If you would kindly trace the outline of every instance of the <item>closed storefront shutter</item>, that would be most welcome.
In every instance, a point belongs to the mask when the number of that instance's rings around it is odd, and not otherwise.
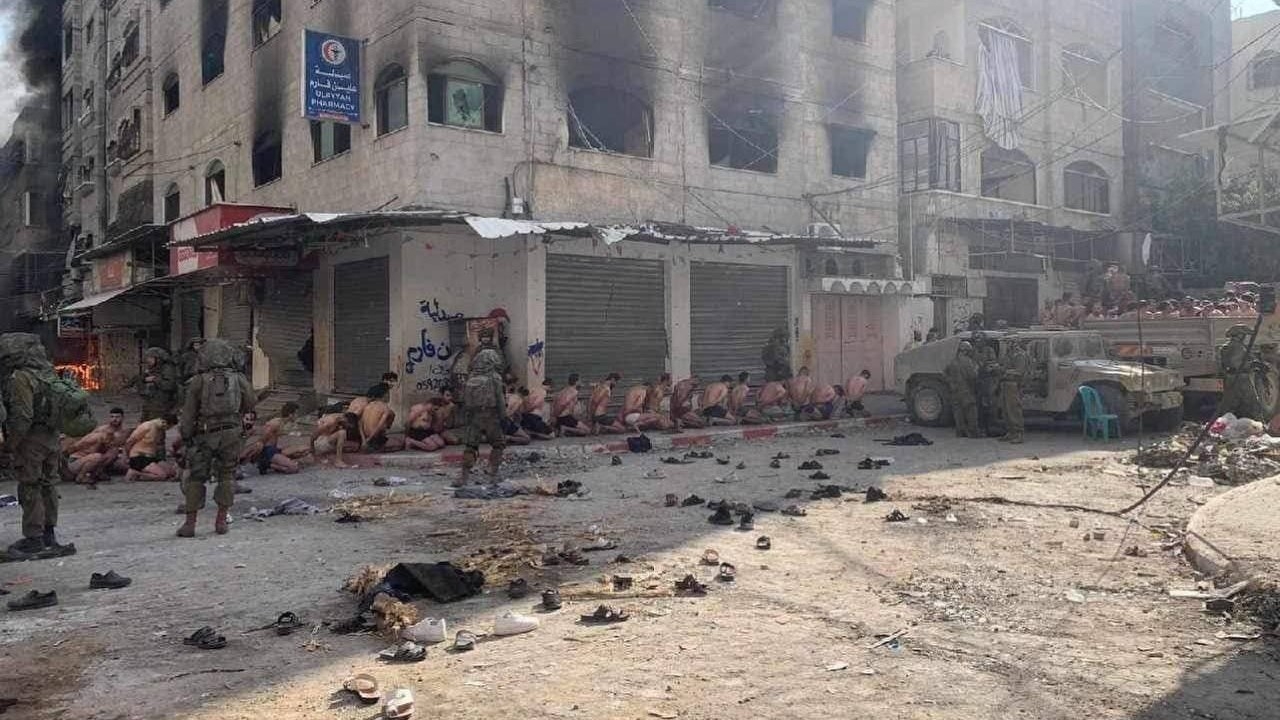
[[[751,372],[753,384],[762,384],[764,379],[763,349],[776,330],[789,328],[788,268],[715,263],[692,263],[690,280],[691,304],[691,371],[705,382],[712,382],[724,375],[736,377],[741,371]]]
[[[181,327],[180,348],[185,348],[192,339],[203,336],[204,300],[203,290],[196,290],[179,293],[179,311],[181,315]]]
[[[665,371],[667,354],[665,271],[661,261],[611,259],[553,254],[547,256],[546,325],[546,374],[560,386],[572,372],[582,375],[584,387],[612,372],[623,375],[622,387],[655,379]]]
[[[387,256],[363,261],[335,265],[334,270],[333,295],[333,329],[334,389],[339,392],[363,394],[387,372],[390,354],[390,340],[389,265]]]
[[[220,317],[219,337],[228,341],[238,349],[242,350],[251,344],[252,320],[252,306],[248,297],[250,288],[247,284],[222,285],[222,301]]]
[[[312,277],[309,272],[271,277],[265,283],[263,297],[258,313],[258,343],[270,361],[272,386],[308,388],[312,386],[312,376],[302,365],[297,356],[312,332]]]

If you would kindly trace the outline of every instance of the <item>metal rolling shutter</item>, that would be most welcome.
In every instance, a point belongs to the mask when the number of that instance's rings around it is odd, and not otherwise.
[[[252,307],[247,296],[250,288],[249,284],[222,285],[222,303],[220,317],[219,337],[226,340],[237,348],[242,350],[251,344],[252,320]]]
[[[387,256],[369,260],[335,265],[334,270],[333,292],[334,386],[335,391],[362,394],[387,371],[390,354],[389,262]]]
[[[276,276],[266,280],[263,301],[258,311],[259,342],[263,351],[270,360],[272,385],[308,388],[312,386],[312,377],[297,358],[297,354],[306,342],[312,331],[312,278],[310,272]]]
[[[546,259],[546,374],[560,385],[570,373],[582,375],[584,387],[613,371],[623,375],[622,388],[653,379],[665,372],[667,354],[665,270],[662,261],[613,259],[551,254]]]
[[[181,320],[181,327],[180,348],[184,349],[192,339],[203,336],[204,304],[204,295],[202,290],[180,292],[179,297]]]
[[[763,384],[764,370],[762,351],[776,329],[789,329],[788,268],[697,262],[691,264],[691,371],[705,382],[717,380],[723,375],[735,376],[744,371],[752,373],[752,384]]]

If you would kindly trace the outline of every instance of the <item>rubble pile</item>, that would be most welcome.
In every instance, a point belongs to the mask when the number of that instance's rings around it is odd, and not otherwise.
[[[1267,435],[1261,424],[1254,421],[1227,415],[1215,422],[1208,436],[1187,464],[1188,471],[1195,475],[1210,478],[1223,485],[1243,485],[1263,478],[1280,475],[1280,438]],[[1134,456],[1134,463],[1143,467],[1169,469],[1176,467],[1194,443],[1201,427],[1186,423],[1179,433],[1161,442],[1145,447]]]

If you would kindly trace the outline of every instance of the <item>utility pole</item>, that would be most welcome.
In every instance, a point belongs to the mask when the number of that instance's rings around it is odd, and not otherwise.
[[[102,10],[100,28],[97,68],[98,84],[100,91],[97,95],[97,171],[96,186],[98,215],[97,246],[108,242],[109,212],[109,189],[107,163],[109,96],[108,82],[109,72],[109,0],[99,0],[99,6]]]

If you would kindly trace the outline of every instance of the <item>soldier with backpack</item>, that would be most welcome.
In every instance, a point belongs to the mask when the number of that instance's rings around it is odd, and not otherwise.
[[[490,326],[479,331],[480,348],[470,363],[466,382],[463,388],[464,411],[466,419],[464,438],[465,448],[461,476],[456,484],[465,486],[469,481],[471,471],[478,459],[480,445],[483,438],[492,446],[489,461],[489,475],[497,476],[506,442],[506,436],[499,421],[504,415],[506,407],[502,376],[504,363],[500,354],[494,346],[494,330]]]
[[[147,421],[159,418],[172,418],[179,401],[179,389],[178,374],[167,350],[159,347],[151,347],[144,352],[144,366],[140,379],[140,394],[142,398],[142,420]]]
[[[10,559],[62,557],[76,553],[74,544],[59,544],[56,537],[59,496],[54,485],[59,481],[60,434],[81,438],[93,430],[94,422],[88,408],[88,395],[73,381],[57,376],[39,337],[26,333],[11,333],[0,336],[0,388],[7,413],[4,423],[4,442],[12,455],[22,513],[22,539],[7,548]]]
[[[204,508],[206,500],[206,484],[214,475],[218,481],[213,498],[218,507],[215,528],[216,534],[226,534],[228,530],[228,513],[234,501],[235,470],[244,442],[241,424],[242,417],[254,408],[256,399],[249,381],[239,369],[239,352],[223,339],[208,339],[199,351],[199,371],[187,385],[180,421],[181,437],[189,452],[190,472],[182,484],[185,501],[186,520],[176,534],[180,537],[194,537],[198,512]]]

